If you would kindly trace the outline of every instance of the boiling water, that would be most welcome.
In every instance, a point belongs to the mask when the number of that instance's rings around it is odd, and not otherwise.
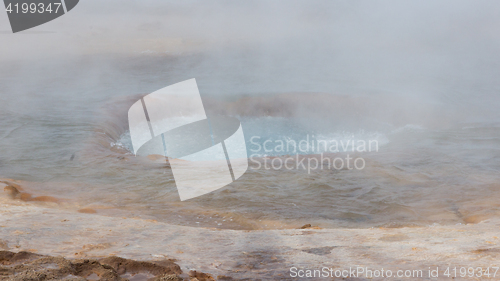
[[[500,124],[495,122],[494,111],[471,109],[467,101],[457,103],[444,95],[437,99],[412,99],[406,95],[388,94],[381,90],[356,94],[352,90],[341,95],[333,93],[309,93],[302,90],[303,85],[291,82],[285,88],[297,87],[297,92],[266,91],[267,87],[275,89],[276,85],[268,81],[253,89],[236,77],[224,79],[211,72],[214,61],[201,55],[178,56],[140,54],[121,57],[85,56],[58,61],[40,60],[35,62],[7,61],[1,66],[0,109],[0,177],[25,181],[25,189],[35,195],[48,195],[64,199],[63,203],[48,207],[73,209],[94,208],[101,215],[148,218],[181,225],[241,229],[295,228],[307,223],[328,228],[347,227],[358,228],[463,223],[472,216],[489,217],[498,215],[500,205],[497,201],[499,190]],[[248,171],[237,181],[217,191],[180,203],[170,167],[155,157],[137,157],[132,154],[127,122],[127,109],[143,95],[193,76],[197,78],[207,114],[224,114],[240,118],[245,135],[250,165]],[[363,159],[363,167],[337,168],[326,167],[310,169],[298,167],[289,169],[277,164],[289,158],[307,160],[320,157],[322,152],[325,157]],[[282,143],[306,141],[302,150],[276,148]],[[334,82],[318,78],[317,88],[328,89]],[[338,150],[324,150],[318,143],[337,144]],[[372,148],[359,149],[358,144],[372,141]],[[268,151],[256,150],[265,145]]]

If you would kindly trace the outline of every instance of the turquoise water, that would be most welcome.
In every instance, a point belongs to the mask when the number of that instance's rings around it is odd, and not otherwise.
[[[71,203],[63,208],[97,207],[99,214],[115,216],[135,216],[188,225],[238,229],[289,228],[309,223],[323,227],[352,227],[395,226],[464,223],[464,219],[471,215],[496,216],[500,208],[496,202],[500,151],[500,126],[491,105],[496,99],[493,86],[480,90],[484,100],[480,102],[465,95],[462,101],[450,99],[446,93],[432,98],[417,98],[403,92],[393,93],[375,88],[370,92],[359,89],[359,94],[354,94],[355,84],[344,94],[333,93],[338,81],[319,78],[310,93],[304,92],[302,81],[292,81],[285,88],[296,88],[302,91],[277,92],[279,82],[265,81],[244,83],[237,77],[221,78],[221,73],[228,70],[223,67],[214,73],[209,71],[214,60],[209,54],[195,54],[175,56],[141,55],[109,57],[92,55],[56,61],[10,61],[1,65],[0,112],[0,176],[29,182],[27,190],[36,195],[46,195],[69,199]],[[196,76],[208,115],[225,114],[241,119],[249,155],[254,157],[246,174],[230,185],[207,195],[180,203],[170,168],[161,161],[132,155],[126,115],[129,106],[143,95],[179,81]],[[290,169],[272,167],[273,157],[284,160],[297,154],[308,159],[321,152],[328,152],[331,158],[364,158],[364,169]],[[377,150],[353,151],[349,148],[330,151],[309,147],[312,140],[331,143],[377,141]],[[302,151],[275,149],[280,142],[305,140],[309,137],[310,141]],[[271,151],[252,151],[266,142]]]

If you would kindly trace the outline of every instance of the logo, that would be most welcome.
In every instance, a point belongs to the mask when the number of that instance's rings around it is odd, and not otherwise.
[[[223,116],[207,117],[195,79],[190,79],[161,89],[145,96],[131,106],[128,113],[129,128],[133,147],[135,154],[144,156],[153,155],[162,155],[170,166],[174,177],[181,201],[200,196],[224,187],[242,176],[248,168],[248,159],[244,135],[240,121],[235,118]]]
[[[4,2],[13,33],[19,32],[25,30],[35,27],[53,20],[63,15],[73,9],[78,4],[79,0],[4,0]]]

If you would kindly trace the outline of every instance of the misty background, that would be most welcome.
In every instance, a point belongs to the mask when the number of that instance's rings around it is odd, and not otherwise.
[[[0,55],[3,80],[16,75],[29,75],[25,84],[39,87],[60,74],[71,72],[74,76],[65,81],[74,91],[93,86],[101,87],[109,81],[122,81],[113,89],[122,93],[146,93],[187,78],[196,77],[205,95],[220,94],[227,95],[296,92],[314,92],[355,95],[384,94],[411,96],[437,103],[454,104],[465,107],[479,117],[490,118],[497,117],[495,107],[499,90],[500,4],[496,1],[430,1],[426,2],[376,1],[156,1],[98,1],[86,0],[79,3],[75,10],[51,22],[18,34],[11,34],[6,13],[0,13]],[[134,77],[134,71],[150,72],[151,80]],[[161,56],[177,57],[184,64],[168,61]]]

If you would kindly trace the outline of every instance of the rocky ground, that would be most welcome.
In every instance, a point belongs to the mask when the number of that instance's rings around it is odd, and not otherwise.
[[[77,259],[71,260],[61,257],[51,257],[23,251],[17,253],[9,251],[0,251],[0,280],[25,281],[61,280],[76,281],[84,280],[137,281],[141,280],[156,281],[179,281],[183,280],[198,281],[206,281],[215,280],[211,275],[195,271],[191,271],[185,274],[175,262],[169,259],[157,261],[135,261],[114,256],[98,259]],[[233,280],[232,278],[218,275],[217,280]]]
[[[425,227],[378,228],[354,229],[322,229],[307,225],[300,229],[266,230],[227,230],[182,226],[139,218],[101,216],[90,212],[81,212],[54,207],[51,202],[32,200],[22,201],[17,194],[14,198],[0,198],[0,251],[0,279],[7,280],[175,280],[304,280],[291,276],[291,269],[304,270],[320,270],[325,267],[334,270],[346,270],[359,267],[375,270],[422,270],[423,276],[416,278],[394,278],[390,280],[451,280],[456,278],[444,275],[446,269],[474,268],[475,276],[457,279],[470,280],[500,279],[500,273],[492,274],[500,265],[500,219],[494,218],[485,219],[479,218],[455,225],[432,225]],[[306,280],[386,280],[386,278],[349,278],[310,278]],[[429,276],[428,272],[438,268],[440,274],[437,278]],[[484,274],[488,269],[490,276],[483,275],[478,277],[478,267]]]

